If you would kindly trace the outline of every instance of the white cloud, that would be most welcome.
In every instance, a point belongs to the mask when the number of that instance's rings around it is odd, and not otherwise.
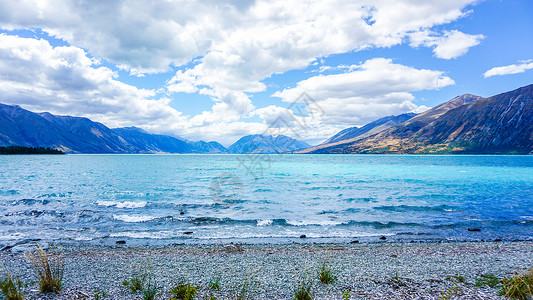
[[[97,60],[90,59],[82,49],[75,47],[52,47],[48,41],[0,34],[0,92],[1,102],[21,105],[28,109],[38,111],[48,111],[58,114],[66,114],[90,117],[103,122],[110,126],[128,126],[140,124],[150,127],[169,121],[176,122],[185,121],[179,112],[168,106],[170,99],[163,98],[151,100],[156,94],[153,90],[140,89],[116,80],[116,74],[108,68],[99,66]]]
[[[19,86],[4,86],[13,97],[22,95],[25,87],[28,95],[41,95],[49,102],[32,100],[44,109],[72,114],[79,112],[113,124],[137,124],[159,132],[178,132],[186,137],[198,137],[206,139],[218,139],[222,136],[260,130],[264,124],[245,125],[244,118],[256,114],[251,95],[266,90],[264,80],[272,75],[305,68],[321,57],[375,47],[388,47],[400,44],[414,32],[424,32],[436,26],[452,22],[465,15],[464,8],[477,0],[420,1],[416,0],[391,1],[387,0],[276,1],[155,1],[143,2],[132,0],[94,2],[70,0],[44,1],[21,0],[17,1],[0,1],[0,27],[4,29],[40,28],[45,32],[70,44],[66,52],[86,51],[92,56],[104,59],[136,76],[148,73],[169,71],[169,66],[180,66],[179,71],[165,84],[169,93],[198,93],[210,96],[214,102],[212,109],[187,119],[168,105],[168,99],[148,100],[156,96],[156,92],[120,83],[111,70],[84,61],[88,59],[85,53],[79,55],[79,67],[66,68],[75,75],[75,79],[55,79],[47,72],[30,85],[26,77]],[[481,38],[452,31],[434,35],[439,41],[418,44],[423,46],[434,47],[435,55],[443,58],[459,56]],[[412,95],[403,89],[395,94],[391,92],[374,100],[381,103],[383,111],[393,112],[417,108],[412,105]],[[358,98],[355,94],[331,97],[330,114],[345,115],[342,105],[334,106],[335,99]],[[52,66],[47,64],[36,60],[30,63],[51,72]],[[141,113],[140,119],[123,112]],[[47,52],[59,54],[59,48],[51,48]],[[360,108],[353,106],[348,110],[366,108],[358,99]],[[8,71],[18,76],[25,77],[23,72]],[[18,80],[10,80],[10,85],[16,85]],[[29,74],[39,75],[27,67]],[[82,88],[77,91],[74,84],[79,84]],[[144,104],[148,112],[140,112]],[[51,99],[59,99],[61,104],[57,104]],[[153,116],[162,115],[159,121]],[[92,93],[98,96],[88,97]]]
[[[493,76],[500,75],[505,75],[522,73],[526,71],[527,70],[533,69],[533,60],[525,60],[527,61],[522,61],[518,64],[513,64],[505,66],[497,67],[495,67],[485,72],[483,75],[486,78]]]
[[[467,53],[468,49],[479,44],[484,37],[482,34],[474,35],[469,35],[456,30],[446,31],[441,35],[439,35],[434,32],[427,30],[419,31],[409,34],[410,45],[414,47],[422,46],[429,47],[433,47],[433,52],[436,57],[444,59],[454,59]]]
[[[296,87],[277,92],[272,96],[279,97],[288,102],[295,101],[301,93],[305,92],[312,96],[325,113],[321,120],[322,124],[337,125],[362,125],[381,117],[399,114],[411,111],[418,111],[422,109],[413,103],[414,97],[410,92],[416,91],[437,89],[454,84],[453,80],[439,71],[419,69],[393,63],[391,59],[375,58],[358,65],[351,66],[352,71],[340,74],[315,76],[297,83]]]

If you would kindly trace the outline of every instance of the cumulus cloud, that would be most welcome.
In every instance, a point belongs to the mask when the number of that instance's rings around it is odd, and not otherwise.
[[[153,90],[140,89],[116,80],[116,73],[106,67],[100,66],[97,60],[89,58],[84,50],[73,46],[63,47],[52,47],[48,41],[0,34],[0,95],[2,102],[22,105],[26,108],[37,111],[48,111],[59,114],[66,114],[90,117],[106,123],[110,126],[128,126],[140,124],[157,127],[161,122],[168,121],[179,122],[185,120],[179,112],[168,106],[170,99],[164,98],[152,99],[156,94]]]
[[[410,45],[414,47],[422,46],[429,47],[434,47],[433,52],[436,57],[444,59],[454,59],[467,53],[468,49],[479,44],[484,37],[482,34],[474,35],[470,35],[456,30],[446,31],[441,36],[436,33],[428,30],[424,30],[422,31],[414,32],[409,35]]]
[[[527,61],[522,61],[518,64],[514,64],[508,65],[507,66],[495,67],[485,72],[483,75],[486,78],[499,75],[505,75],[522,73],[526,71],[527,70],[533,69],[533,60],[525,60]]]
[[[345,73],[329,75],[320,75],[298,82],[296,86],[273,94],[274,97],[278,97],[287,102],[295,101],[304,92],[310,94],[325,113],[320,122],[332,125],[362,125],[383,116],[400,114],[411,111],[419,111],[425,109],[419,107],[412,102],[416,98],[410,93],[416,91],[437,89],[454,84],[453,80],[440,71],[417,69],[399,64],[393,63],[391,59],[375,58],[358,65],[350,66],[353,70]]]
[[[52,77],[48,72],[33,85],[21,79],[24,84],[12,88],[11,96],[22,95],[23,85],[28,88],[27,94],[34,93],[51,97],[47,107],[44,100],[39,102],[42,108],[74,114],[78,111],[96,116],[101,121],[108,120],[114,124],[129,124],[133,117],[123,112],[142,113],[135,110],[147,104],[147,111],[136,121],[144,123],[147,129],[170,132],[178,130],[186,136],[216,139],[222,136],[260,130],[265,124],[244,125],[243,119],[251,115],[268,116],[264,111],[256,113],[251,95],[267,90],[263,80],[273,75],[305,68],[321,57],[376,47],[388,47],[400,44],[413,33],[430,31],[434,26],[450,23],[465,15],[464,9],[477,0],[420,1],[412,0],[391,1],[385,0],[275,1],[160,1],[140,2],[133,0],[105,1],[98,2],[69,0],[39,1],[22,0],[18,1],[0,1],[0,29],[18,29],[39,28],[50,35],[68,42],[67,52],[80,51],[79,74],[73,71],[77,82],[66,79]],[[150,100],[158,97],[154,91],[140,89],[119,82],[113,71],[89,61],[91,56],[104,59],[135,76],[168,71],[170,65],[178,69],[165,86],[169,93],[198,93],[210,96],[214,102],[212,109],[187,119],[168,105],[168,99]],[[435,56],[445,58],[458,57],[482,38],[455,31],[435,33],[417,46],[434,47]],[[404,89],[375,98],[374,103],[381,103],[384,113],[417,108],[412,105],[412,95]],[[348,99],[348,95],[331,97],[330,114],[345,115],[342,105],[332,105],[338,99]],[[92,93],[101,96],[85,98],[98,104],[85,105],[82,99]],[[350,111],[367,108],[358,99],[360,108],[350,107]],[[40,67],[50,70],[54,68],[40,61]],[[75,83],[83,87],[76,96]],[[158,122],[152,118],[158,114],[164,117]],[[58,55],[60,49],[52,48],[49,52]],[[54,104],[51,98],[62,99],[60,104]],[[16,85],[17,80],[11,80],[10,85]],[[331,119],[342,123],[340,117]],[[87,88],[96,83],[98,88]],[[25,76],[21,71],[16,76]],[[62,95],[60,88],[66,88]]]

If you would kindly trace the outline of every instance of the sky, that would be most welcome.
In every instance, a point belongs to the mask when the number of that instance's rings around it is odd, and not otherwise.
[[[449,0],[443,1],[409,0],[256,1],[234,0],[140,1],[0,0],[0,103],[15,104],[31,111],[85,117],[112,127],[136,126],[153,133],[171,135],[193,140],[217,141],[227,146],[247,134],[284,134],[316,145],[344,128],[363,125],[382,117],[410,112],[421,112],[464,93],[487,97],[533,83],[533,0]]]

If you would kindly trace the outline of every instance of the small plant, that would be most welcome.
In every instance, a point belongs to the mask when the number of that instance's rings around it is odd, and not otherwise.
[[[452,299],[452,297],[462,292],[462,288],[459,286],[454,281],[453,286],[452,286],[443,291],[441,296],[439,296],[438,300],[447,300]]]
[[[41,247],[37,246],[36,251],[28,253],[27,257],[31,263],[39,281],[39,289],[41,293],[56,293],[61,291],[63,287],[62,285],[64,272],[64,263],[63,259],[55,249],[51,249],[49,254],[44,251]]]
[[[15,280],[13,280],[13,279],[7,270],[6,271],[5,277],[4,279],[0,281],[0,290],[6,300],[22,300],[24,299],[24,295],[21,289],[25,286],[24,285],[19,279]]]
[[[220,288],[220,277],[219,277],[215,278],[216,279],[210,281],[208,285],[210,289],[217,290],[221,289]]]
[[[513,277],[509,278],[502,278],[502,286],[499,292],[502,296],[508,297],[512,299],[518,299],[522,300],[529,299],[533,298],[533,267],[526,274]]]
[[[93,298],[95,300],[100,300],[104,299],[107,295],[105,291],[98,289],[94,289],[94,293]]]
[[[296,287],[294,290],[294,300],[312,300],[313,298],[311,292],[312,285],[311,281],[304,278],[300,282]]]
[[[466,281],[464,276],[458,275],[454,276],[448,276],[447,275],[446,280],[454,280],[458,283],[464,283]]]
[[[153,282],[151,273],[149,273],[147,282],[144,286],[142,291],[143,293],[143,300],[153,300],[156,296],[157,295],[159,290],[156,284]]]
[[[132,293],[134,293],[138,291],[142,291],[144,287],[145,276],[134,276],[128,280],[124,280],[122,283],[125,287],[129,289]]]
[[[182,283],[170,290],[171,295],[172,293],[174,297],[171,297],[171,300],[193,300],[199,287],[197,286],[193,286],[187,283]]]
[[[492,274],[484,274],[486,275],[481,275],[476,281],[475,286],[480,287],[487,285],[487,286],[492,287],[496,287],[500,282],[501,281]]]
[[[238,289],[238,293],[233,295],[232,296],[238,300],[251,299],[253,299],[252,294],[253,296],[253,291],[257,289],[258,282],[257,282],[256,278],[256,274],[259,270],[259,268],[254,271],[250,270],[247,274],[245,279],[241,283],[237,283],[237,285],[235,288],[236,292]]]
[[[337,278],[334,274],[333,271],[329,266],[326,261],[324,261],[321,266],[318,277],[321,283],[326,284],[331,284],[335,282]]]
[[[349,288],[343,292],[342,298],[343,300],[347,300],[351,299],[350,289]]]
[[[148,284],[144,290],[143,288],[143,299],[146,300],[153,300],[158,293],[158,289],[155,285],[149,284]]]

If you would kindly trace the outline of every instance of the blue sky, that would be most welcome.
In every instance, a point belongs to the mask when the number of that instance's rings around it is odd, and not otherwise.
[[[245,134],[282,133],[317,144],[345,127],[363,125],[378,118],[412,111],[420,112],[461,94],[470,93],[486,97],[533,83],[533,2],[528,0],[499,1],[495,0],[477,1],[462,0],[434,1],[399,0],[395,1],[308,1],[304,2],[270,1],[154,1],[142,5],[135,1],[118,1],[99,3],[62,0],[53,2],[39,1],[0,1],[0,102],[19,105],[33,111],[48,111],[56,114],[88,117],[112,127],[137,126],[151,132],[179,136],[194,140],[216,140],[227,146]],[[295,113],[293,104],[303,92],[314,100],[305,115]]]

